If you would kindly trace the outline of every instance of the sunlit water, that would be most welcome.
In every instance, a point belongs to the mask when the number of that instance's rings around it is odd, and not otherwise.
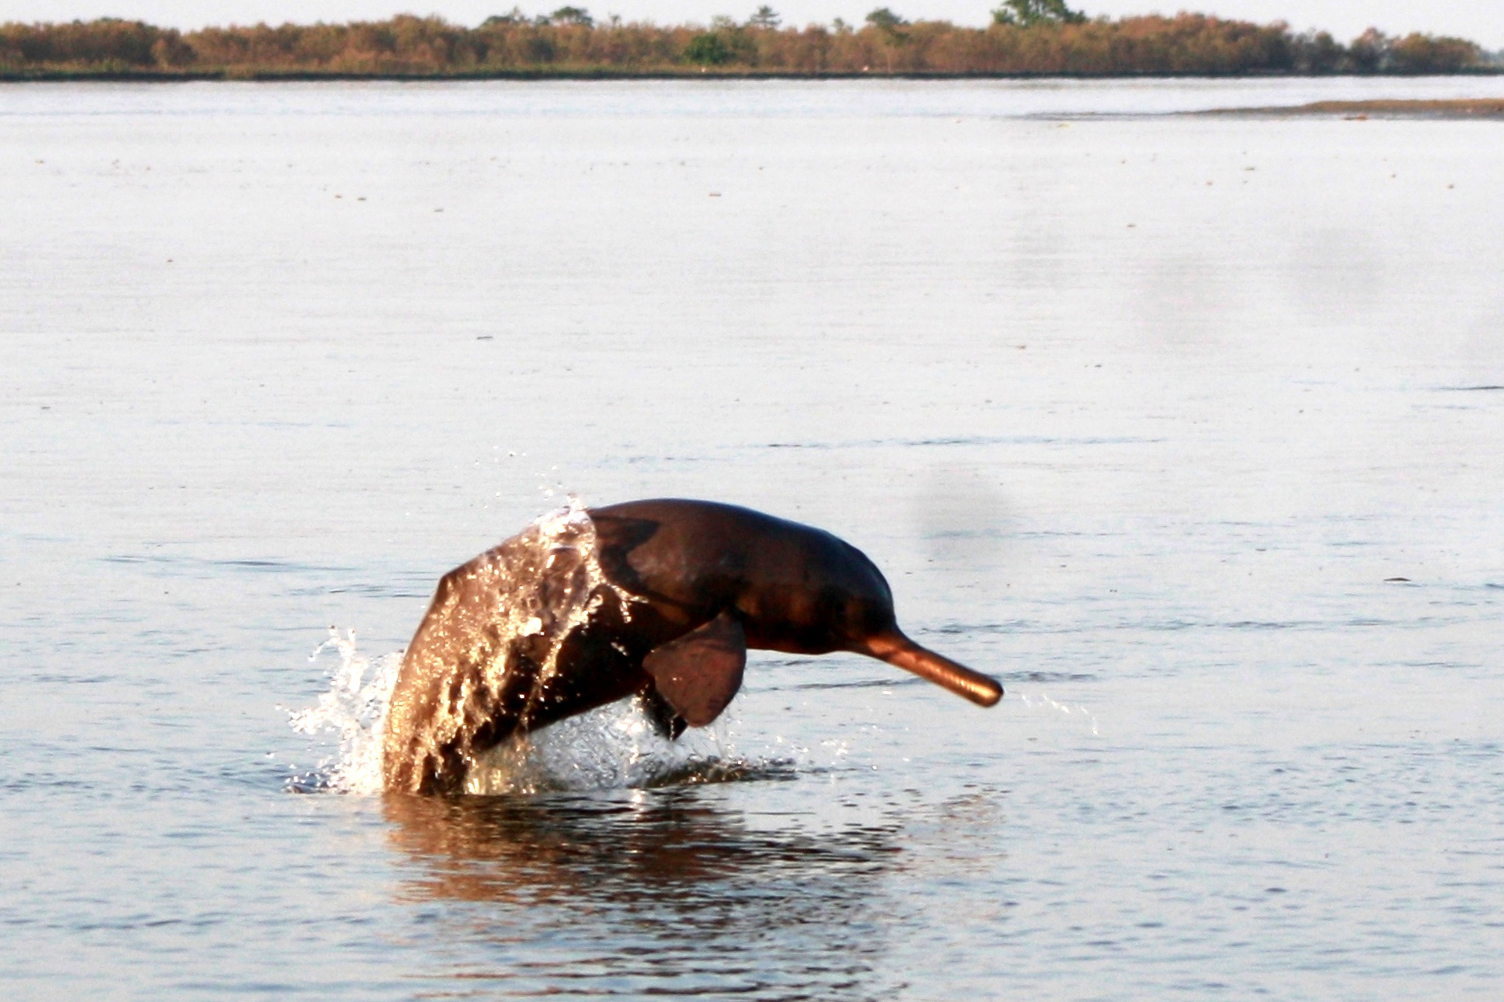
[[[1500,96],[1498,80],[1084,83],[41,86],[0,89],[0,672],[0,993],[6,998],[502,998],[543,994],[848,999],[1493,998],[1504,978],[1504,491],[1504,127],[1497,123],[1137,115],[1368,96]],[[1006,682],[1005,701],[986,712],[871,660],[756,654],[728,717],[670,747],[625,703],[564,724],[497,768],[496,797],[385,800],[374,793],[374,735],[398,657],[441,574],[559,506],[568,491],[594,504],[662,494],[731,500],[833,530],[887,571],[904,625],[920,641]]]

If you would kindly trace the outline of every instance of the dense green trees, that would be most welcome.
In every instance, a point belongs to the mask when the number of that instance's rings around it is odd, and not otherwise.
[[[1044,24],[1076,24],[1085,22],[1085,15],[1069,9],[1063,0],[1004,0],[1003,4],[992,12],[995,23],[1031,27]]]
[[[1088,20],[1059,0],[1004,0],[987,28],[960,27],[943,21],[909,21],[885,6],[871,11],[858,28],[837,19],[831,26],[783,27],[777,11],[762,5],[745,23],[719,16],[708,26],[596,22],[584,7],[563,6],[546,15],[529,16],[516,8],[469,29],[434,17],[399,16],[382,22],[213,28],[185,33],[116,18],[63,24],[0,24],[0,71],[12,77],[52,74],[217,75],[231,76],[326,75],[446,76],[533,73],[625,74],[703,72],[810,74],[1132,75],[1136,74],[1349,73],[1447,73],[1483,67],[1481,49],[1467,40],[1416,34],[1394,39],[1371,29],[1345,47],[1326,33],[1293,34],[1284,23],[1261,25],[1192,14]]]
[[[703,65],[722,65],[733,59],[733,52],[721,35],[713,32],[706,32],[694,36],[685,48],[684,55],[688,61]]]

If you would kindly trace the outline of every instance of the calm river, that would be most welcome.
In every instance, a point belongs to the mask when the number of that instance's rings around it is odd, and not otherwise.
[[[403,999],[694,995],[759,1000],[1497,999],[1504,959],[1504,123],[1473,121],[1198,116],[1167,113],[1357,97],[1501,96],[1497,78],[1406,81],[7,85],[0,92],[0,990],[5,999]],[[754,654],[743,692],[722,722],[670,749],[645,737],[633,711],[609,707],[539,740],[543,793],[454,800],[386,800],[370,792],[369,721],[438,577],[573,495],[591,504],[662,495],[729,500],[830,529],[865,550],[890,577],[902,621],[918,640],[1005,681],[1007,697],[987,712],[872,660]]]

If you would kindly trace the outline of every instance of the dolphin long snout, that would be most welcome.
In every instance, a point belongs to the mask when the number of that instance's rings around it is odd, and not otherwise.
[[[982,707],[994,706],[1002,697],[1005,690],[996,679],[975,671],[915,643],[905,636],[899,634],[876,637],[868,639],[864,653],[922,677]]]

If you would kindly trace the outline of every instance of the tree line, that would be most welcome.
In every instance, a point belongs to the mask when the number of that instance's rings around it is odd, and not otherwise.
[[[1264,25],[1197,14],[1088,19],[1059,0],[1004,0],[986,28],[958,26],[945,21],[909,20],[885,7],[872,10],[862,22],[785,26],[772,8],[762,6],[744,21],[718,16],[708,25],[669,25],[594,19],[585,8],[569,6],[531,17],[517,8],[469,28],[435,17],[397,16],[385,21],[332,24],[216,27],[184,32],[116,18],[66,23],[0,25],[0,74],[10,78],[105,75],[120,76],[258,78],[284,76],[470,77],[525,75],[785,74],[790,75],[1068,75],[1413,74],[1466,72],[1491,68],[1486,52],[1469,40],[1416,33],[1394,38],[1372,28],[1344,46],[1326,32],[1295,33],[1283,22]]]

